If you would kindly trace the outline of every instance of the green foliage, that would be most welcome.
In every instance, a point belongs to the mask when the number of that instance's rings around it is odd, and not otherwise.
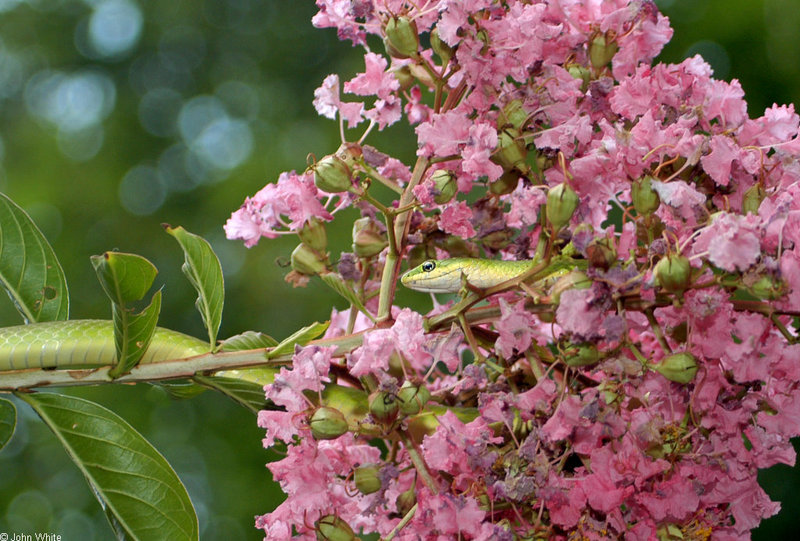
[[[161,290],[156,292],[147,306],[137,313],[129,304],[140,300],[149,290],[157,273],[155,266],[146,259],[138,255],[108,252],[100,256],[93,256],[91,260],[103,288],[112,302],[112,309],[117,363],[108,373],[113,379],[128,372],[138,364],[149,346],[156,328],[161,306]]]
[[[6,445],[13,435],[16,425],[16,408],[10,401],[0,398],[0,451]]]
[[[182,227],[173,228],[165,225],[165,230],[178,241],[184,252],[185,261],[181,268],[184,273],[199,295],[195,304],[202,317],[208,333],[211,349],[215,347],[217,334],[221,323],[224,300],[224,281],[221,265],[216,255],[207,241],[200,237],[187,231]]]
[[[195,376],[194,381],[219,392],[230,398],[240,405],[256,414],[261,410],[270,408],[265,398],[263,387],[265,383],[271,382],[272,378],[265,375],[270,374],[273,378],[278,369],[249,369],[251,370],[229,371],[239,375],[239,377],[215,377]],[[261,384],[254,383],[245,379],[248,372],[254,372],[258,377],[267,381]]]
[[[63,271],[50,245],[25,211],[4,194],[0,194],[0,283],[7,292],[16,308],[26,322],[36,322],[62,320],[67,319],[69,312],[69,300],[66,281]]]
[[[283,355],[294,353],[295,346],[302,346],[314,339],[322,335],[328,327],[329,322],[320,323],[316,322],[308,326],[302,328],[282,341],[267,354],[267,359],[273,359]]]
[[[222,351],[237,351],[273,347],[278,345],[278,341],[266,334],[255,331],[247,331],[243,333],[236,335],[224,340],[221,344]]]
[[[186,490],[174,471],[161,454],[124,420],[109,410],[87,400],[51,393],[34,393],[17,395],[31,406],[57,437],[91,486],[119,538],[136,539],[153,539],[155,528],[160,539],[195,540],[199,538],[198,521]]]

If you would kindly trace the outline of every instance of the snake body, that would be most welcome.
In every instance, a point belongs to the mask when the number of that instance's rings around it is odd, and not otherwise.
[[[111,320],[68,320],[15,326],[0,328],[0,371],[40,368],[90,368],[114,364],[116,356],[113,327]],[[208,343],[182,333],[158,327],[155,332],[151,342],[142,359],[140,364],[152,363],[172,359],[179,359],[209,352]]]

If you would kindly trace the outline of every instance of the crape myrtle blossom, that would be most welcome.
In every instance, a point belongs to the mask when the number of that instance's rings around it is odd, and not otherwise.
[[[343,146],[299,172],[286,173],[245,202],[226,224],[226,234],[252,247],[263,237],[298,234],[289,280],[296,285],[316,276],[347,300],[350,309],[334,311],[325,337],[304,336],[265,394],[278,409],[259,413],[265,446],[285,446],[286,457],[268,465],[288,500],[255,521],[267,539],[311,539],[374,533],[393,539],[749,539],[751,530],[780,509],[757,483],[758,469],[796,462],[790,439],[800,434],[800,347],[797,336],[800,307],[800,119],[792,106],[776,106],[751,119],[740,83],[715,80],[710,66],[698,55],[675,65],[651,63],[673,32],[651,1],[317,0],[316,27],[336,29],[340,38],[365,51],[363,73],[327,76],[313,97],[319,115],[340,122]],[[395,298],[401,269],[448,257],[536,261],[527,275],[483,291],[461,278],[458,296],[439,298],[426,315],[402,306],[410,296]],[[417,162],[405,163],[364,143],[369,134],[407,120],[416,138]],[[329,254],[325,226],[347,207],[357,208],[351,251]],[[362,130],[345,140],[345,128]]]

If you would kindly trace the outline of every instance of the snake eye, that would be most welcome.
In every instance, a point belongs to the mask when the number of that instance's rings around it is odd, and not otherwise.
[[[422,263],[421,268],[424,272],[430,272],[434,270],[436,266],[436,265],[435,261],[426,261]]]

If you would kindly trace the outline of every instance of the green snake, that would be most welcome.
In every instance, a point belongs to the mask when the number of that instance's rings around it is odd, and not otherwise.
[[[70,320],[38,323],[0,328],[0,371],[5,371],[38,368],[90,368],[114,364],[116,356],[113,328],[111,320]],[[158,327],[155,332],[151,342],[140,363],[145,364],[189,357],[209,352],[208,343],[182,333]]]

